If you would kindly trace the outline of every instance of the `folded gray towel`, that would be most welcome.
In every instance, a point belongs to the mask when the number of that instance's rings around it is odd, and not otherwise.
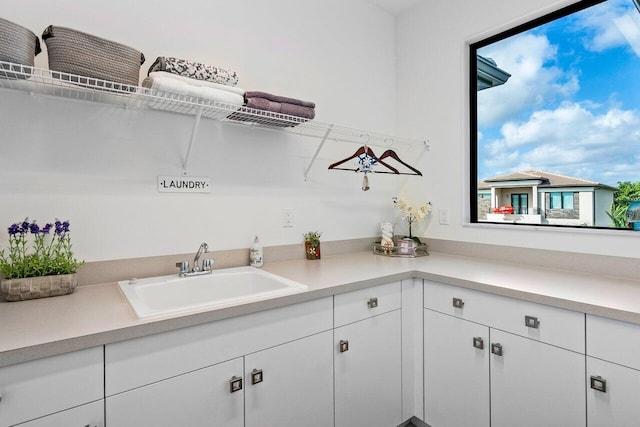
[[[258,91],[250,91],[245,93],[245,99],[254,98],[263,98],[274,102],[285,103],[307,107],[312,109],[315,108],[315,103],[287,97],[279,96],[264,92]]]
[[[315,112],[314,108],[283,102],[277,102],[267,99],[259,97],[250,97],[246,99],[246,107],[252,108],[299,117],[309,119],[313,119],[315,116]]]

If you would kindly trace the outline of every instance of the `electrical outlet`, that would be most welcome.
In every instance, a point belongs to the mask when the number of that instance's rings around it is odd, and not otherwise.
[[[294,210],[290,208],[284,208],[282,211],[282,227],[287,228],[295,227],[294,226]]]
[[[449,209],[447,208],[440,208],[439,211],[439,223],[442,225],[449,225]]]

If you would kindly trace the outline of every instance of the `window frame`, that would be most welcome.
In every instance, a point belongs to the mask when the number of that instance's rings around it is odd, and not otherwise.
[[[478,157],[477,80],[478,73],[477,58],[478,50],[486,46],[501,40],[521,33],[604,2],[608,0],[582,0],[530,19],[523,23],[499,32],[468,43],[469,54],[468,58],[469,122],[469,161],[468,168],[469,174],[468,193],[469,215],[468,220],[470,225],[479,225],[504,226],[509,227],[515,225],[523,227],[550,229],[585,230],[594,230],[618,232],[630,231],[629,229],[597,226],[587,227],[559,224],[536,224],[486,221],[478,219],[478,184],[480,177],[478,177]]]

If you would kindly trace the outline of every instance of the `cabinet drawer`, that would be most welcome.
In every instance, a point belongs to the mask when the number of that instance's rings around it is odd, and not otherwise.
[[[636,369],[640,369],[640,325],[625,322],[592,315],[587,315],[586,319],[587,341],[587,354],[594,357],[616,363]]]
[[[105,349],[105,389],[108,396],[209,366],[247,354],[307,336],[332,329],[332,313],[333,305],[332,296],[311,301],[222,320],[210,323],[144,337],[107,345]]]
[[[381,285],[334,296],[334,317],[335,327],[359,321],[380,314],[395,310],[401,308],[401,282],[394,282],[389,284]]]
[[[584,331],[585,325],[584,314],[577,312],[525,301],[443,284],[425,281],[424,292],[424,307],[430,309],[479,323],[494,328],[585,354],[585,336]]]
[[[0,427],[5,427],[77,406],[103,398],[103,347],[93,348],[8,366],[0,368]]]

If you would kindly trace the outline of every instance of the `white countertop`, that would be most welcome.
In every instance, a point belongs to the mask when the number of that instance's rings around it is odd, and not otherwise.
[[[73,294],[66,296],[0,304],[0,366],[7,365],[194,325],[346,292],[393,281],[416,277],[493,293],[640,324],[640,280],[632,280],[498,262],[433,253],[429,256],[413,259],[384,257],[365,252],[350,254],[343,254],[312,261],[301,259],[265,264],[263,269],[307,285],[309,290],[302,293],[216,310],[203,309],[164,317],[138,319],[115,283],[79,287]]]

